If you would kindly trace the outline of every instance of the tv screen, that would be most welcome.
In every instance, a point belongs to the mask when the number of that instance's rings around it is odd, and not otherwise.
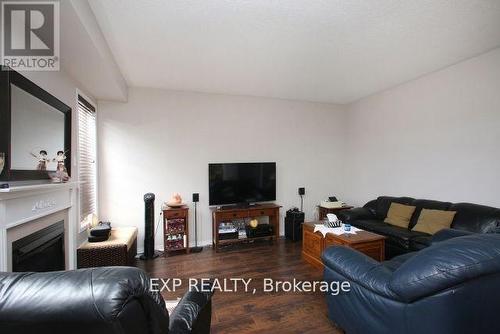
[[[272,201],[276,200],[276,163],[272,162],[266,162],[264,163],[219,163],[209,164],[209,205],[218,205]]]

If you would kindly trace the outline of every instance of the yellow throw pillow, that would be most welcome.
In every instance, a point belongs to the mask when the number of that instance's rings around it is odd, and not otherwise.
[[[385,222],[392,225],[404,228],[408,228],[410,220],[414,212],[416,207],[414,206],[405,205],[393,202],[391,204],[386,217],[384,221]]]
[[[418,220],[416,225],[414,226],[413,231],[424,232],[432,235],[439,231],[443,229],[450,228],[454,218],[456,211],[430,210],[432,209],[422,209]]]

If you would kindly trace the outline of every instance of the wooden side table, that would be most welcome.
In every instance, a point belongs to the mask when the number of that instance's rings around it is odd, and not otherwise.
[[[85,268],[107,266],[133,266],[135,257],[137,254],[137,227],[113,227],[109,239],[105,241],[92,243],[88,242],[83,243],[77,250],[77,268]]]
[[[189,253],[189,220],[188,213],[189,209],[186,205],[178,208],[166,208],[163,210],[164,230],[164,255],[166,256],[173,252],[182,251]]]
[[[307,222],[303,224],[303,241],[302,256],[305,261],[318,268],[323,268],[323,264],[321,260],[321,255],[326,248],[336,245],[343,245],[357,250],[378,261],[384,261],[385,255],[385,241],[386,237],[381,235],[366,231],[361,231],[354,234],[348,234],[336,235],[328,233],[325,238],[320,232],[314,233],[314,225],[322,223],[323,222]]]
[[[325,219],[327,214],[331,213],[336,214],[341,211],[344,210],[352,209],[354,207],[352,206],[345,206],[337,208],[326,208],[319,205],[318,204],[319,214],[319,220],[323,220]]]

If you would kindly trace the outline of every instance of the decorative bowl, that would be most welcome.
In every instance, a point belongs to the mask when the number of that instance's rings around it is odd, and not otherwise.
[[[167,202],[166,205],[170,207],[175,208],[181,207],[185,205],[184,203],[179,203]]]

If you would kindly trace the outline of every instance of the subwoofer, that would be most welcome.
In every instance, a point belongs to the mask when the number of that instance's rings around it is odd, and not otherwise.
[[[300,211],[296,209],[291,209],[286,212],[285,221],[285,235],[286,239],[293,241],[298,241],[302,240],[302,226],[305,217],[304,212]]]

